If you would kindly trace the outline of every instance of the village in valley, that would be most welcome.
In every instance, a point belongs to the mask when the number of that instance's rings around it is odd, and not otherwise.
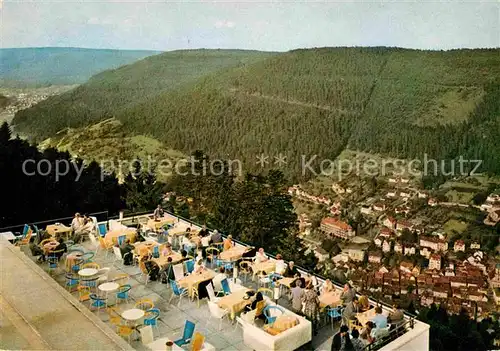
[[[471,317],[481,318],[496,310],[500,302],[500,262],[498,258],[500,217],[500,185],[497,180],[483,176],[474,177],[468,176],[449,179],[434,187],[424,186],[426,181],[419,177],[395,175],[368,177],[351,174],[340,180],[329,177],[321,177],[306,183],[292,186],[287,190],[293,199],[299,218],[300,235],[319,261],[318,269],[339,282],[349,281],[359,291],[389,303],[395,298],[417,310],[421,306],[445,304],[447,312],[458,313],[465,308]]]

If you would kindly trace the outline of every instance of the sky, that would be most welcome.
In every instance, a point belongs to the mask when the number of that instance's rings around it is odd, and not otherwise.
[[[229,48],[283,51],[299,48],[334,46],[393,46],[422,49],[442,49],[500,47],[500,2],[496,0],[486,1],[428,1],[424,0],[380,2],[342,1],[230,1],[184,0],[180,1],[156,0],[50,0],[0,0],[1,23],[0,47],[45,47],[49,46],[126,49],[148,49],[165,51],[192,48]]]

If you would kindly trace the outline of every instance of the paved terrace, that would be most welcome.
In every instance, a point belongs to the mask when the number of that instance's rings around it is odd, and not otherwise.
[[[96,350],[100,349],[113,350],[129,350],[133,349],[94,314],[76,300],[63,288],[53,280],[36,264],[19,250],[8,242],[0,238],[0,260],[1,264],[0,291],[0,349],[13,350],[71,350]]]
[[[123,273],[129,274],[128,284],[132,286],[130,293],[130,301],[116,306],[119,312],[133,308],[136,301],[144,298],[152,300],[157,308],[161,311],[158,327],[155,331],[155,339],[166,337],[174,339],[181,337],[185,321],[189,320],[196,323],[196,331],[206,336],[206,342],[210,343],[217,350],[252,350],[243,343],[243,334],[241,328],[235,329],[235,325],[224,319],[221,330],[218,330],[218,320],[213,319],[209,322],[210,313],[205,301],[201,299],[199,309],[196,303],[187,298],[183,298],[181,305],[177,307],[178,297],[173,298],[173,304],[168,303],[172,293],[169,286],[158,281],[145,284],[145,280],[137,266],[124,266],[121,260],[117,260],[112,253],[107,254],[99,249],[93,260],[102,267],[110,267],[108,279]],[[422,323],[416,322],[416,327],[382,348],[384,350],[402,349],[407,350],[428,350],[428,326]],[[333,336],[338,330],[339,326],[338,322],[331,326],[329,321],[319,331],[318,335],[314,336],[311,344],[301,349],[330,350],[331,341]],[[84,308],[89,308],[90,302],[85,302],[83,309],[77,300],[78,296],[75,291],[71,304],[79,307],[73,309],[74,314],[78,314],[77,310],[85,316],[90,315],[104,326],[102,333],[113,334],[115,327],[109,323],[109,318],[105,310],[90,312]],[[66,324],[64,329],[60,329],[56,326],[58,322],[66,320],[62,317],[44,321],[47,328],[57,335],[68,335],[76,330],[82,330],[79,323]],[[16,276],[15,280],[9,273],[13,267],[2,267],[2,281],[12,281],[13,288],[17,288],[20,281],[29,281],[31,286],[37,291],[44,291],[36,286],[44,281],[52,281],[47,276],[40,282]],[[64,286],[65,282],[64,257],[59,268],[49,273],[60,285]],[[130,347],[139,350],[150,350],[139,341],[132,341]],[[92,243],[87,241],[82,244],[86,251],[95,251],[96,247]],[[279,300],[279,304],[290,309],[288,298],[284,297]],[[81,340],[93,339],[93,335],[82,331]],[[256,284],[249,279],[244,285],[249,288],[257,289]],[[73,344],[69,349],[96,349],[89,344],[85,347],[77,347]],[[115,349],[116,346],[105,347],[106,343],[99,342],[99,349]],[[19,303],[27,299],[25,293],[18,292]],[[29,262],[47,271],[48,267],[47,263],[38,264]],[[133,224],[131,218],[123,220],[123,224]],[[8,348],[24,348],[22,341],[18,341],[21,346]],[[24,249],[25,253],[30,256],[29,250]],[[128,347],[127,343],[123,341],[121,345]],[[14,253],[16,249],[12,248],[8,250]],[[62,291],[65,295],[69,296],[68,292]],[[68,332],[61,333],[61,330],[68,330]]]

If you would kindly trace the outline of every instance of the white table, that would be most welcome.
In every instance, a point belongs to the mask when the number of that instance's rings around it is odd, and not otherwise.
[[[116,291],[119,287],[120,286],[118,283],[114,282],[108,282],[106,283],[100,284],[98,287],[99,290],[105,293],[106,297],[106,306],[108,306],[108,293],[111,292]]]
[[[115,282],[108,282],[100,285],[98,287],[99,290],[104,292],[107,293],[115,291],[119,288],[119,284]]]
[[[143,317],[144,317],[145,313],[143,310],[135,308],[124,311],[122,314],[122,317],[126,320],[131,321],[135,321]]]
[[[81,276],[86,277],[90,277],[96,275],[98,272],[98,270],[93,268],[87,268],[79,270],[78,274]]]
[[[146,346],[150,349],[154,351],[165,351],[166,349],[166,342],[171,340],[172,339],[166,337],[164,338],[160,338],[151,343],[147,344]],[[206,342],[204,342],[203,347],[201,351],[215,351],[215,347]],[[183,349],[174,343],[172,347],[172,351],[183,351]]]

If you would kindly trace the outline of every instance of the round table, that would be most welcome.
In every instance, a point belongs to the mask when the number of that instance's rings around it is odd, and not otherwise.
[[[98,288],[99,290],[104,292],[107,293],[112,292],[118,289],[119,288],[119,284],[115,282],[109,282],[99,285]]]
[[[143,310],[135,308],[124,311],[122,314],[122,317],[126,320],[131,321],[135,321],[143,317],[144,317],[145,313]]]
[[[78,274],[81,276],[86,277],[90,277],[96,275],[98,272],[98,270],[93,268],[86,268],[78,271]]]

